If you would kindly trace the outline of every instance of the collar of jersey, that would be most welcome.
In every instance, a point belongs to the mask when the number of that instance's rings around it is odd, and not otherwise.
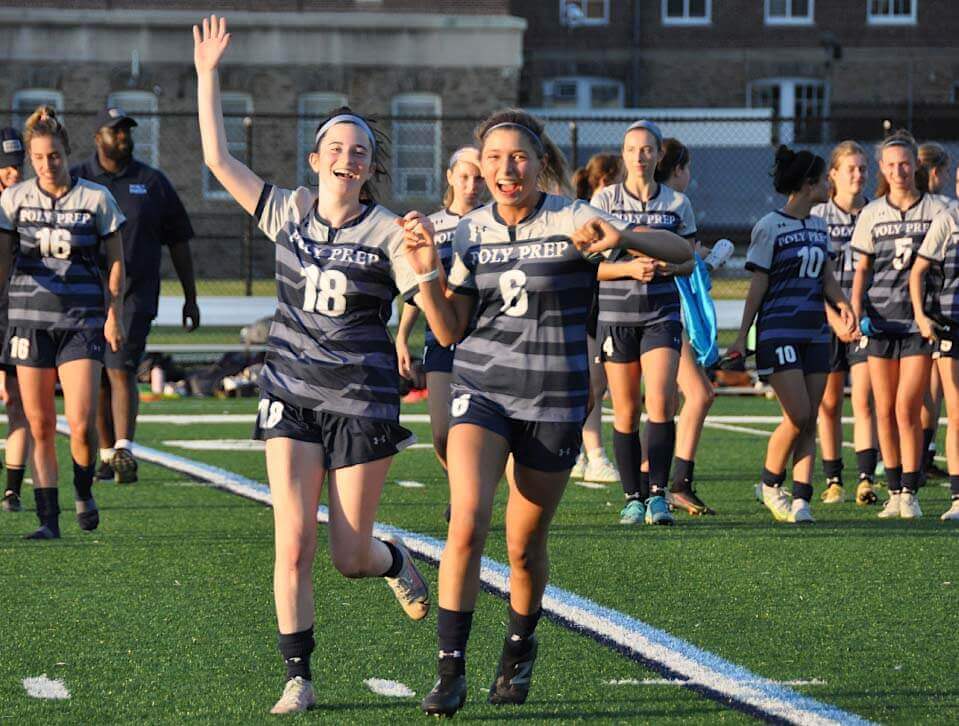
[[[332,230],[339,230],[349,228],[357,225],[361,223],[367,218],[377,204],[367,203],[366,208],[357,216],[340,227],[334,227],[331,223],[320,216],[318,210],[318,202],[314,200],[313,215],[315,220],[320,224]]]
[[[482,205],[477,205],[466,213],[467,214],[461,215],[457,214],[448,207],[444,207],[445,213],[452,217],[461,218],[465,216],[473,211],[482,207]]]
[[[126,175],[133,170],[137,160],[131,156],[130,162],[122,169],[114,174],[104,169],[100,163],[96,152],[94,152],[89,163],[91,169],[95,172],[97,176],[106,176],[114,179],[118,179]]]
[[[505,227],[517,227],[530,221],[539,214],[545,204],[546,200],[549,195],[545,192],[540,192],[540,197],[533,210],[516,224],[512,225],[507,224],[499,215],[496,202],[491,202],[491,212],[494,219],[497,223]]]
[[[77,176],[71,173],[70,178],[70,186],[64,194],[59,197],[54,197],[43,189],[39,184],[39,179],[34,176],[34,180],[37,191],[43,196],[51,200],[55,204],[67,198],[76,187],[79,180]]]
[[[871,200],[865,195],[863,195],[864,202],[863,206],[858,210],[850,212],[843,209],[837,204],[834,197],[830,197],[829,203],[836,209],[843,214],[854,218],[869,204]]]
[[[916,202],[905,209],[900,209],[892,204],[889,199],[889,195],[887,193],[883,198],[886,205],[892,210],[902,215],[904,215],[919,205],[923,201],[926,196],[926,192],[920,192],[919,197]]]
[[[625,195],[643,204],[647,204],[652,201],[658,198],[662,191],[664,184],[660,182],[656,182],[657,186],[656,192],[647,200],[644,201],[629,191],[624,180],[621,184],[623,192]]]

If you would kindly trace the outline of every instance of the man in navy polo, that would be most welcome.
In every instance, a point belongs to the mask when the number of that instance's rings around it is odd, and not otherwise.
[[[183,325],[188,331],[196,330],[200,321],[189,241],[194,233],[185,209],[173,186],[163,173],[133,158],[134,143],[131,130],[138,123],[119,108],[109,106],[98,114],[95,126],[95,154],[71,171],[76,175],[107,187],[116,199],[127,220],[123,233],[126,286],[123,309],[125,341],[117,353],[108,350],[105,356],[98,420],[101,465],[97,473],[99,480],[112,479],[115,471],[117,483],[131,483],[137,481],[137,463],[129,449],[134,435],[139,403],[136,373],[143,356],[150,327],[157,313],[160,284],[161,247],[168,246],[172,262],[184,292]]]

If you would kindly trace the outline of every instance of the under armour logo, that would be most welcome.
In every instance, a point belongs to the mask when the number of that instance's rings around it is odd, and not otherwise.
[[[375,436],[371,439],[374,446],[377,446],[382,444],[386,444],[388,441],[388,436],[385,435],[381,436]]]
[[[568,456],[572,454],[572,449],[570,448],[561,448],[558,453],[560,457],[563,457]]]

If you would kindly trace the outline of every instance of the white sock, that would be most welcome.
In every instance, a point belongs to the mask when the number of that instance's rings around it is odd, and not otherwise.
[[[101,448],[99,451],[99,455],[102,462],[109,462],[115,454],[115,448]]]
[[[120,439],[115,442],[114,449],[129,449],[131,445],[131,441],[127,439]]]

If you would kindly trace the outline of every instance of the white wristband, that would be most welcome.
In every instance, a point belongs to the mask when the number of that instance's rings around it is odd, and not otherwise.
[[[416,275],[416,279],[418,283],[426,283],[435,280],[439,278],[439,272],[438,268],[433,268],[432,270],[426,273],[420,275]]]

